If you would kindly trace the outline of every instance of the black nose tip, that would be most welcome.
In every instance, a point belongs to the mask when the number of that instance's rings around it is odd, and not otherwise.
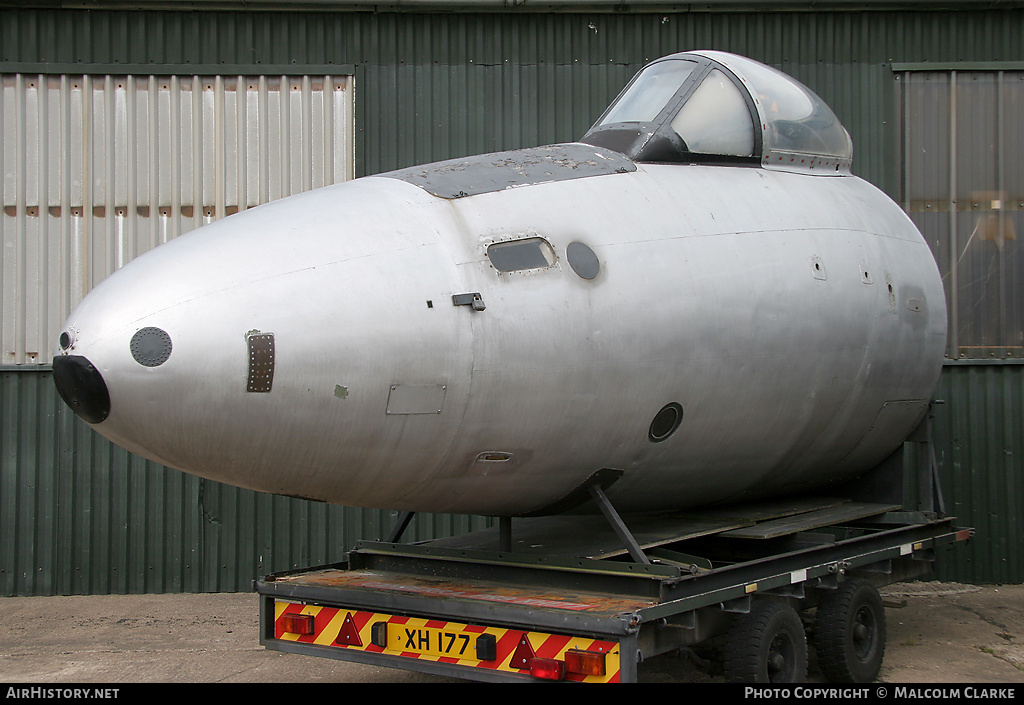
[[[57,355],[53,361],[54,382],[58,392],[66,404],[80,417],[88,423],[97,424],[106,419],[110,411],[110,399],[107,387],[99,371],[85,357],[70,355],[63,356]]]

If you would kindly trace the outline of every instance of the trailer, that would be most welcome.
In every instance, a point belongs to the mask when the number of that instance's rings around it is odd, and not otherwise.
[[[809,645],[813,643],[821,670],[830,681],[863,683],[875,680],[885,651],[885,614],[878,587],[931,573],[937,549],[968,540],[974,533],[945,516],[927,440],[916,502],[865,501],[855,495],[866,491],[880,499],[902,487],[902,451],[846,493],[830,497],[807,497],[658,515],[620,516],[606,499],[600,479],[585,489],[602,513],[502,519],[496,527],[456,537],[413,544],[398,543],[410,515],[405,515],[387,541],[362,541],[339,563],[270,574],[253,583],[261,598],[259,639],[268,649],[482,681],[561,680],[587,682],[637,682],[639,663],[650,657],[696,645],[724,634],[724,675],[732,682],[800,682],[806,677]]]

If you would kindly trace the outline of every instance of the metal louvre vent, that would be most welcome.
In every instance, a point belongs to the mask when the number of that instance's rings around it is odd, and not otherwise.
[[[249,355],[249,362],[247,392],[262,393],[267,393],[271,391],[274,375],[275,351],[274,334],[253,334],[247,336]]]

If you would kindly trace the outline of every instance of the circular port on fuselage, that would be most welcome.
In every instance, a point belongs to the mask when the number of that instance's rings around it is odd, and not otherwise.
[[[657,414],[650,425],[649,432],[649,439],[653,442],[660,442],[665,440],[671,436],[677,429],[681,423],[683,416],[683,409],[680,404],[673,402],[663,407]]]
[[[171,339],[168,333],[160,328],[152,327],[146,327],[137,331],[131,340],[130,346],[133,358],[140,364],[147,367],[155,367],[164,363],[170,356],[172,349]]]

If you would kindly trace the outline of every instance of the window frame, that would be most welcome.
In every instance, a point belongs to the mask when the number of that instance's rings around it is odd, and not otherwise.
[[[924,236],[934,254],[944,283],[948,315],[946,359],[948,363],[1024,362],[1024,296],[1013,290],[1015,280],[1024,281],[1024,243],[1012,244],[1024,236],[1024,168],[1015,165],[1024,161],[1024,139],[1009,140],[1014,123],[1006,104],[1008,86],[1015,86],[1015,106],[1024,103],[1024,62],[961,62],[945,64],[895,63],[891,65],[898,88],[900,158],[899,203]],[[994,100],[981,105],[963,99],[962,88],[981,76],[993,77]],[[996,163],[986,165],[983,150],[970,149],[976,135],[963,132],[982,119],[995,120],[988,127],[996,142],[986,150]],[[989,276],[980,286],[972,276],[982,270],[984,253],[976,246],[986,241],[995,241],[987,254],[998,278],[994,302]],[[991,342],[992,317],[997,318],[995,339]],[[967,265],[963,264],[972,245],[976,249]],[[933,95],[927,95],[927,83],[932,85]]]

